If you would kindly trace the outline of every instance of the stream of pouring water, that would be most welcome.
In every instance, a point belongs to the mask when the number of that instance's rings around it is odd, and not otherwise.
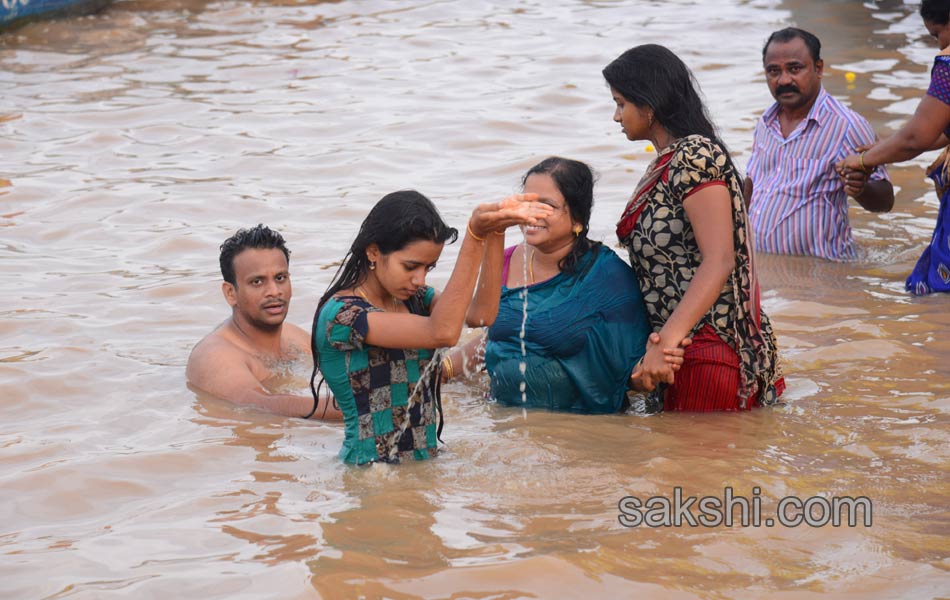
[[[526,349],[525,340],[526,324],[528,313],[528,262],[529,258],[528,251],[528,243],[525,235],[522,243],[523,251],[523,288],[521,293],[523,300],[522,322],[520,333],[520,341],[522,357],[519,367],[522,377],[520,388],[523,404],[526,404]]]
[[[389,454],[389,459],[394,459],[398,452],[398,441],[408,428],[410,424],[410,411],[416,401],[417,395],[421,393],[420,386],[427,380],[435,366],[440,364],[446,349],[438,348],[417,381],[410,395],[405,417],[397,430],[392,433]],[[521,329],[519,333],[522,358],[519,367],[522,376],[522,380],[519,387],[522,397],[522,403],[526,404],[527,400],[526,393],[526,348],[525,339],[528,310],[528,265],[529,255],[528,250],[529,246],[525,237],[522,242],[523,256],[523,288],[520,294],[523,300]],[[462,360],[462,370],[466,375],[465,360]]]

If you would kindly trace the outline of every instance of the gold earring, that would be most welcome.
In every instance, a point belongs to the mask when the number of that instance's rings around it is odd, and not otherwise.
[[[579,237],[580,233],[583,231],[583,227],[579,225],[577,225],[573,228],[573,232],[575,237]]]

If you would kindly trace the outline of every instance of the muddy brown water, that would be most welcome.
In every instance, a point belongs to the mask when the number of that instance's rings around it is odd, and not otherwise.
[[[242,410],[189,391],[182,376],[190,346],[226,316],[217,269],[217,245],[237,228],[263,222],[283,232],[291,249],[295,293],[290,320],[307,327],[314,307],[368,208],[388,191],[413,186],[435,199],[449,222],[459,227],[474,204],[510,194],[527,166],[552,153],[586,160],[600,172],[592,236],[612,243],[613,224],[650,157],[643,143],[628,143],[611,119],[613,106],[599,69],[630,45],[652,41],[669,45],[694,68],[724,138],[742,165],[748,156],[755,119],[771,102],[761,69],[761,46],[770,31],[795,22],[823,38],[827,90],[851,103],[885,135],[909,116],[926,86],[934,49],[910,3],[888,2],[461,2],[132,0],[96,16],[35,24],[0,37],[0,431],[0,596],[11,598],[930,598],[948,594],[950,350],[950,298],[907,296],[902,284],[932,230],[938,201],[922,171],[932,154],[889,170],[899,191],[893,213],[850,212],[863,257],[850,265],[790,257],[759,257],[765,304],[776,325],[788,380],[787,406],[740,415],[576,416],[496,407],[483,400],[484,380],[450,385],[445,393],[447,446],[438,460],[396,467],[348,468],[337,460],[341,428]],[[618,502],[624,497],[723,496],[727,487],[744,496],[757,492],[767,518],[783,497],[868,497],[874,504],[870,527],[622,527]],[[444,285],[457,249],[449,246],[431,282]],[[306,368],[285,377],[283,388],[303,389]]]

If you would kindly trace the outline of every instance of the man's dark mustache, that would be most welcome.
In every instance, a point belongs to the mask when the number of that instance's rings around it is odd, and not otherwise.
[[[790,92],[793,93],[801,93],[797,86],[791,85],[785,85],[783,86],[778,86],[775,91],[776,95],[779,95]]]

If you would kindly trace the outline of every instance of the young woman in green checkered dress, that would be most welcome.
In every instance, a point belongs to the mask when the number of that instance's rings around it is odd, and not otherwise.
[[[441,406],[439,394],[440,365],[432,363],[436,349],[456,344],[482,267],[481,286],[499,286],[505,228],[515,225],[533,225],[552,211],[532,195],[514,195],[498,203],[480,205],[471,213],[454,271],[441,295],[424,283],[427,273],[435,267],[445,243],[457,240],[458,231],[446,225],[429,199],[416,191],[401,191],[384,196],[369,213],[335,278],[317,306],[311,340],[315,363],[336,399],[344,416],[345,437],[340,456],[347,463],[359,464],[429,458],[435,453],[441,425]],[[315,398],[319,390],[312,385]]]

